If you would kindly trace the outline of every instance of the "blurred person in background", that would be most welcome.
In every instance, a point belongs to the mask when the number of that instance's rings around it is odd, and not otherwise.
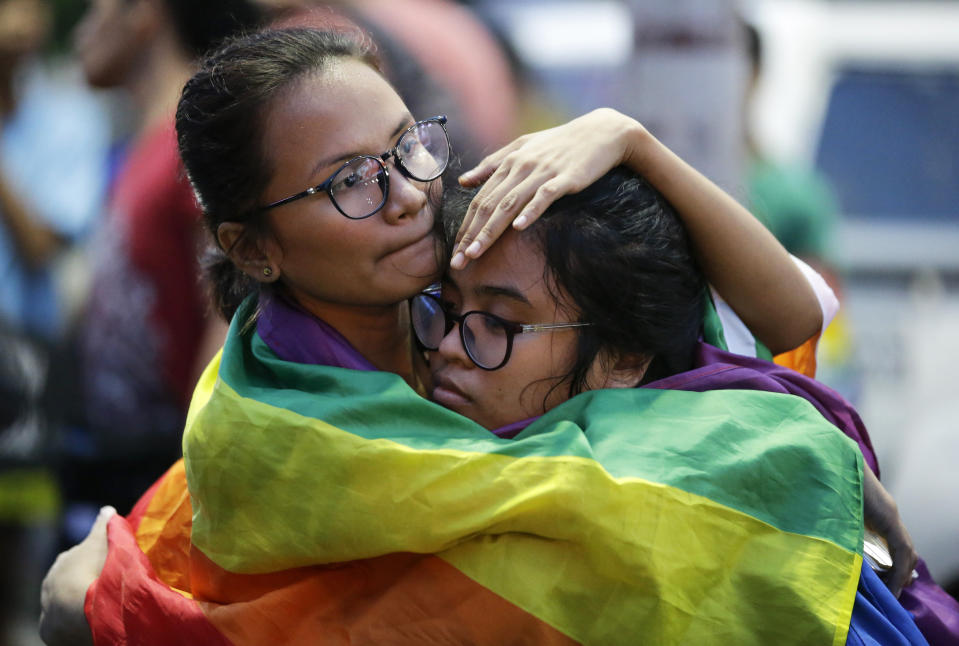
[[[747,201],[750,208],[788,251],[813,267],[827,282],[836,295],[841,299],[841,285],[835,262],[833,247],[839,216],[839,205],[833,190],[826,177],[814,169],[795,163],[781,163],[768,158],[748,124],[748,112],[754,101],[763,66],[763,43],[759,29],[747,22],[742,22],[748,63],[748,73],[743,107],[746,120],[743,128],[747,161],[745,171]],[[817,377],[855,402],[858,394],[857,378],[851,371],[852,342],[849,327],[842,312],[837,310],[835,318],[823,333],[819,346],[818,356],[821,361]]]
[[[814,170],[794,163],[788,164],[777,163],[766,156],[747,125],[744,129],[748,159],[747,170],[748,198],[754,212],[790,253],[800,257],[820,271],[830,275],[832,244],[838,219],[838,202],[826,178]],[[749,66],[744,107],[749,108],[753,100],[762,70],[763,45],[759,31],[752,24],[744,23]]]
[[[0,0],[0,509],[0,644],[17,643],[26,626],[34,623],[38,607],[34,600],[52,545],[59,504],[56,485],[44,451],[50,426],[40,403],[48,379],[50,349],[59,342],[69,316],[59,289],[63,253],[73,248],[99,213],[105,182],[105,161],[109,135],[108,121],[99,104],[65,61],[47,55],[54,15],[48,0]]]
[[[63,540],[71,542],[88,531],[99,507],[108,503],[124,510],[180,454],[180,436],[190,394],[200,371],[222,342],[226,327],[210,315],[206,291],[198,280],[198,252],[202,246],[199,209],[176,152],[173,116],[180,89],[193,72],[193,60],[230,33],[257,25],[260,12],[250,3],[239,0],[206,0],[201,3],[173,0],[93,0],[75,33],[76,50],[88,82],[96,88],[120,88],[128,94],[135,112],[135,131],[112,184],[107,210],[91,247],[91,288],[75,333],[75,394],[67,399],[79,405],[64,413],[67,420],[60,482],[67,504]]]
[[[384,66],[384,72],[414,114],[444,114],[449,117],[448,126],[459,159],[464,166],[475,164],[486,154],[500,147],[518,135],[518,91],[507,54],[491,30],[469,9],[449,0],[336,0],[325,2],[317,0],[257,0],[275,18],[277,26],[301,25],[322,28],[356,26],[371,35]]]
[[[488,28],[468,9],[450,0],[351,0],[350,4],[367,22],[396,39],[452,97],[457,113],[462,114],[461,122],[470,124],[470,141],[463,142],[481,154],[489,153],[518,136],[516,117],[517,92],[507,57]]]
[[[27,334],[49,340],[55,339],[64,325],[55,294],[52,267],[58,252],[89,227],[99,208],[104,184],[103,163],[108,132],[107,122],[95,100],[65,72],[56,72],[39,57],[49,34],[52,16],[46,0],[0,0],[0,117],[2,121],[2,146],[0,160],[0,258],[4,279],[0,295],[0,317]]]

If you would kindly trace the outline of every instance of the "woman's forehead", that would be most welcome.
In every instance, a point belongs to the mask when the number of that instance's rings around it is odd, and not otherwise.
[[[530,307],[537,308],[553,303],[544,281],[544,257],[535,239],[513,230],[508,230],[479,258],[471,261],[465,269],[448,271],[446,281],[466,296],[473,296],[487,300],[498,299],[516,302],[525,301]]]
[[[280,162],[284,156],[295,155],[298,148],[314,160],[307,170],[328,159],[330,164],[354,154],[375,154],[388,147],[398,127],[411,121],[409,110],[402,100],[380,74],[361,61],[349,59],[336,62],[316,73],[306,76],[276,99],[267,114],[264,135],[267,148]],[[304,160],[297,159],[295,163],[302,164]]]

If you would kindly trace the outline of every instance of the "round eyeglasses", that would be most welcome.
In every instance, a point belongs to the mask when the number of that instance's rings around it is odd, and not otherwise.
[[[385,163],[391,156],[398,171],[406,177],[418,181],[431,181],[439,177],[445,171],[451,156],[451,146],[446,128],[447,116],[437,116],[413,124],[398,138],[395,146],[378,156],[362,155],[353,158],[346,162],[324,181],[299,193],[266,205],[261,210],[272,209],[314,194],[325,192],[340,213],[349,219],[362,219],[374,215],[386,204],[389,194],[389,171]]]
[[[591,326],[590,322],[521,324],[508,321],[488,312],[470,311],[460,315],[453,314],[441,300],[431,293],[420,293],[410,300],[411,323],[417,340],[425,350],[436,351],[444,337],[450,332],[455,324],[459,324],[459,337],[466,353],[476,366],[485,370],[495,370],[504,366],[509,360],[515,335],[520,334]]]

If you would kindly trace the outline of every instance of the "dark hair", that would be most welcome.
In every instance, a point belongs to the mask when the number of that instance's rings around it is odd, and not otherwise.
[[[265,31],[231,40],[203,61],[200,69],[185,85],[176,113],[176,126],[180,156],[203,211],[206,226],[215,239],[218,226],[225,221],[242,222],[253,235],[264,230],[264,220],[259,208],[261,196],[271,177],[272,169],[262,141],[266,114],[274,98],[307,75],[325,68],[334,60],[351,58],[362,61],[379,70],[371,42],[358,32],[328,31],[300,28]],[[203,262],[214,291],[215,306],[228,321],[242,301],[258,284],[240,271],[220,249],[212,248]]]
[[[651,359],[643,384],[688,369],[703,320],[705,281],[690,251],[687,235],[670,204],[639,175],[621,166],[609,172],[580,193],[560,198],[523,234],[536,240],[545,257],[545,283],[559,304],[573,309],[577,320],[593,324],[578,331],[577,356],[567,376],[570,397],[589,388],[587,376],[590,365],[604,350],[616,355],[634,355]],[[462,191],[460,196],[447,199],[444,214],[448,236],[455,233],[471,196]]]
[[[192,58],[200,57],[228,37],[257,26],[263,18],[261,9],[251,0],[203,0],[199,2],[195,0],[164,0],[165,7],[181,44]]]

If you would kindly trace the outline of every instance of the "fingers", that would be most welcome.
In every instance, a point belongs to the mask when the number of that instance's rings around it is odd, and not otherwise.
[[[117,513],[116,509],[111,506],[103,506],[100,511],[88,535],[81,544],[82,548],[86,553],[86,558],[97,577],[105,562],[108,551],[107,527],[109,522]]]
[[[886,541],[892,561],[892,567],[884,578],[891,592],[898,598],[903,587],[911,582],[912,574],[918,559],[912,540],[899,514],[898,507],[892,496],[888,493],[868,466],[865,465],[863,474],[864,510],[866,523],[874,528]]]
[[[478,218],[488,218],[489,212],[496,204],[490,203],[488,197],[509,175],[511,171],[500,164],[484,181],[482,186],[471,201],[455,238],[454,258],[458,252],[462,252],[472,241],[475,237],[476,229],[482,226],[482,222],[478,223],[474,222]],[[480,208],[482,204],[484,208]]]
[[[530,176],[500,199],[496,198],[506,187],[491,191],[489,196],[477,195],[459,231],[451,263],[452,269],[462,269],[470,260],[478,258],[511,226],[517,230],[524,230],[534,223],[552,203],[564,195],[576,190],[571,182],[557,176],[544,182],[537,177]]]
[[[41,639],[49,646],[68,644],[75,646],[79,644],[92,644],[92,637],[84,612],[85,599],[88,588],[100,574],[107,554],[107,525],[117,512],[113,507],[107,506],[101,509],[87,537],[81,542],[57,556],[41,585],[41,612],[39,627]]]
[[[468,188],[476,187],[486,181],[496,168],[495,164],[489,161],[489,156],[476,166],[460,175],[458,179],[461,186]]]
[[[116,512],[115,508],[107,506],[102,508],[86,538],[80,543],[59,555],[44,578],[41,588],[41,613],[38,627],[41,638],[48,646],[93,644],[92,637],[84,612],[84,605],[87,590],[100,573],[107,553],[107,525]]]
[[[510,182],[506,182],[497,190],[492,190],[488,196],[477,195],[470,207],[473,212],[461,227],[451,263],[452,269],[462,269],[470,260],[480,257],[503,233],[510,226],[517,230],[524,230],[534,223],[550,205],[562,196],[577,190],[575,183],[563,177],[553,177],[545,181],[537,174],[528,177],[506,193],[502,198],[497,198]]]
[[[474,197],[458,233],[451,263],[452,269],[462,269],[470,260],[478,257],[506,230],[519,209],[527,203],[536,190],[536,183],[528,179],[535,165],[526,161],[517,163],[506,163],[499,167]]]
[[[574,187],[558,178],[542,183],[532,197],[513,221],[513,227],[518,230],[524,230],[539,218],[551,204],[564,195],[575,191]]]
[[[117,510],[113,507],[109,505],[102,506],[95,521],[91,529],[90,534],[99,533],[105,534],[107,525],[110,519],[117,514]]]
[[[615,112],[599,110],[559,126],[521,137],[488,157],[458,179],[463,186],[482,186],[469,206],[455,240],[450,267],[461,270],[472,259],[478,258],[511,225],[521,231],[538,219],[551,203],[563,195],[583,189],[624,160],[630,138],[623,135],[630,130],[624,126],[635,122]]]
[[[461,174],[458,179],[461,186],[469,188],[478,186],[489,179],[494,172],[499,168],[503,160],[512,152],[522,146],[525,141],[529,138],[529,135],[524,135],[487,156],[473,168]]]
[[[910,537],[904,528],[896,527],[887,537],[893,564],[886,578],[887,585],[892,593],[898,598],[903,588],[912,582],[914,569],[918,561],[918,556]]]

